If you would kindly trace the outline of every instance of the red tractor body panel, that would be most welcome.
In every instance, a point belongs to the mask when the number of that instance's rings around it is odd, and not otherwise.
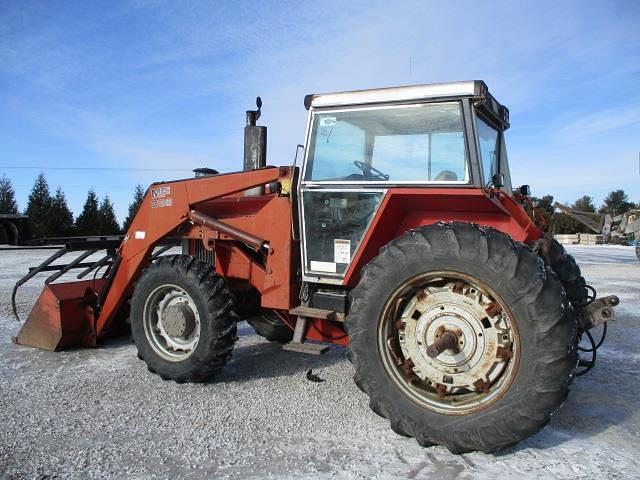
[[[149,261],[153,249],[157,242],[173,233],[191,238],[214,239],[215,235],[210,229],[202,226],[186,228],[187,234],[176,232],[189,223],[190,211],[213,199],[229,196],[256,186],[264,185],[292,174],[291,169],[272,167],[249,172],[241,172],[151,185],[138,211],[119,250],[121,259],[96,323],[96,332],[97,336],[108,329],[109,324],[114,318],[125,301],[131,296],[133,284]]]
[[[296,278],[296,273],[299,262],[299,251],[298,242],[292,239],[292,221],[294,209],[290,197],[268,194],[263,196],[249,197],[238,196],[218,199],[199,205],[198,210],[242,230],[269,241],[269,251],[264,265],[256,260],[254,253],[231,238],[212,232],[210,238],[202,228],[195,226],[188,234],[189,238],[200,239],[200,235],[204,235],[203,245],[214,250],[216,271],[228,280],[232,289],[243,290],[253,286],[262,295],[262,307],[287,311],[297,304],[300,287],[300,282]]]
[[[499,191],[489,191],[470,188],[390,188],[386,194],[345,276],[343,284],[353,288],[357,283],[361,269],[377,254],[381,247],[410,229],[439,222],[457,221],[473,223],[483,226],[490,226],[507,234],[517,241],[527,242],[539,238],[541,233],[522,208],[513,198]]]

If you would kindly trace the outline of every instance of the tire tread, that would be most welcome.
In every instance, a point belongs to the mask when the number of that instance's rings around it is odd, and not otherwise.
[[[141,274],[132,298],[132,333],[138,349],[138,356],[146,362],[150,372],[159,374],[165,381],[170,379],[179,383],[207,381],[219,371],[228,361],[237,338],[236,333],[237,317],[234,312],[234,300],[233,295],[226,285],[224,278],[217,274],[211,265],[204,263],[190,255],[162,255]],[[196,288],[201,295],[202,303],[205,307],[205,312],[201,312],[201,336],[195,352],[183,362],[170,362],[157,355],[148,343],[142,326],[133,322],[141,322],[143,298],[135,294],[147,288],[147,282],[152,282],[154,278],[177,271],[186,283]],[[178,368],[175,364],[181,364]]]
[[[416,439],[420,445],[442,444],[455,454],[478,450],[488,453],[502,450],[541,430],[566,399],[569,384],[577,362],[576,351],[570,347],[575,342],[576,328],[574,319],[559,279],[527,245],[513,241],[510,237],[490,227],[480,227],[474,224],[459,222],[441,223],[417,228],[392,241],[362,270],[360,283],[351,291],[351,308],[344,323],[350,338],[347,357],[355,367],[354,381],[369,396],[371,409],[378,414],[390,420],[393,429]],[[367,361],[367,351],[372,348],[361,333],[371,328],[374,323],[364,312],[364,308],[378,293],[385,281],[384,271],[399,263],[405,264],[411,253],[419,250],[427,262],[429,258],[451,256],[475,262],[480,261],[506,284],[516,291],[517,302],[525,302],[536,333],[535,343],[540,347],[535,369],[541,376],[535,380],[535,387],[528,389],[527,396],[509,405],[503,415],[511,421],[483,423],[484,415],[474,420],[457,422],[465,428],[442,429],[409,417],[397,403],[394,392],[381,388]]]

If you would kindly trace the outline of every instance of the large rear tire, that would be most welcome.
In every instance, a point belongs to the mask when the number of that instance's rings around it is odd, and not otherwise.
[[[233,297],[224,279],[215,272],[212,266],[187,255],[161,256],[142,274],[133,294],[131,305],[131,323],[132,335],[138,349],[138,356],[146,362],[149,370],[166,380],[173,379],[178,383],[207,381],[224,366],[230,357],[235,342],[237,317],[233,311]]]
[[[556,239],[550,239],[548,251],[543,256],[548,266],[556,273],[565,289],[568,298],[575,309],[585,306],[588,301],[588,292],[585,279],[581,274],[580,268],[577,264],[573,256],[567,253],[565,248]]]
[[[423,446],[442,444],[455,454],[473,451],[495,452],[508,447],[540,430],[564,402],[577,362],[575,349],[576,325],[561,283],[530,248],[493,229],[462,223],[439,223],[411,231],[391,242],[363,269],[360,282],[351,294],[351,307],[345,323],[350,339],[348,356],[355,368],[355,382],[369,395],[371,410],[390,420],[393,431],[413,437]],[[444,333],[457,340],[434,358],[427,353],[427,345],[432,346]]]

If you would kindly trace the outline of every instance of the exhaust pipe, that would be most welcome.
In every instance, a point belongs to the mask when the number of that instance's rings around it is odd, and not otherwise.
[[[267,126],[257,126],[255,122],[260,118],[262,102],[260,97],[257,97],[256,102],[257,110],[253,111],[246,111],[246,124],[244,132],[244,161],[243,170],[248,171],[266,167],[267,132]],[[264,195],[265,191],[264,186],[259,186],[246,191],[244,196],[257,196]]]

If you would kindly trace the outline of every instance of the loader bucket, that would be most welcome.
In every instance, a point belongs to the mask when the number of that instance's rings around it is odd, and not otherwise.
[[[12,339],[14,343],[54,351],[74,347],[93,347],[96,343],[94,309],[96,297],[96,290],[100,290],[105,282],[104,278],[94,280],[85,280],[66,283],[46,284],[23,326],[17,336]]]

